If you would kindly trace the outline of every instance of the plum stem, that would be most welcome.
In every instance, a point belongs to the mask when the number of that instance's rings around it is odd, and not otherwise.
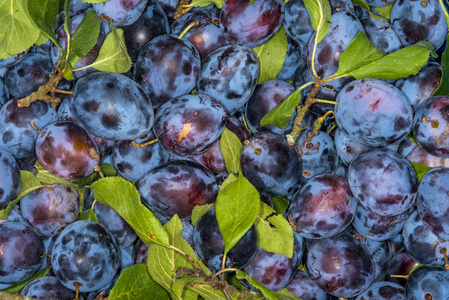
[[[184,30],[178,37],[178,39],[182,39],[187,32],[193,27],[199,25],[199,22],[200,21],[196,20],[194,21],[187,26]]]
[[[58,72],[51,74],[48,82],[40,87],[39,87],[38,91],[34,92],[30,95],[18,101],[18,107],[28,107],[32,103],[38,100],[42,100],[53,104],[53,108],[55,109],[58,102],[60,102],[60,98],[58,98],[48,95],[48,93],[53,92],[57,85],[58,85],[59,81],[63,79],[63,72]]]
[[[41,135],[42,138],[46,133],[45,131],[41,131],[35,124],[34,121],[32,121],[30,122],[32,127]]]
[[[249,140],[245,140],[244,143],[246,145],[251,146],[249,147],[253,148],[254,152],[254,154],[259,155],[263,152],[262,151],[261,148],[254,146]]]
[[[138,143],[134,141],[131,142],[132,147],[137,148],[142,148],[148,146],[157,142],[158,142],[158,139],[154,139],[150,141],[145,143]]]

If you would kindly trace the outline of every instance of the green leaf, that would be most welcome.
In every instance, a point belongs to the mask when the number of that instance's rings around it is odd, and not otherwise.
[[[215,201],[214,203],[202,205],[198,205],[193,208],[191,218],[192,225],[195,226],[198,220],[207,212],[211,210],[215,207]]]
[[[279,214],[283,214],[287,209],[290,204],[290,200],[286,197],[280,198],[272,197],[273,209]]]
[[[20,200],[21,199],[30,193],[38,189],[46,186],[47,185],[42,185],[40,181],[36,179],[36,178],[32,172],[20,170],[21,176],[21,186],[18,197],[9,203],[8,205],[5,209],[1,210],[0,211],[0,219],[5,219],[8,215],[12,209]]]
[[[47,36],[58,48],[62,50],[58,40],[56,37],[54,28],[55,20],[62,7],[64,3],[64,0],[26,0],[26,2],[28,13],[35,26],[39,28],[43,34]]]
[[[216,206],[216,211],[217,221],[225,243],[225,253],[229,252],[238,242],[250,228],[253,224],[258,214],[260,207],[260,197],[256,188],[240,173],[237,180],[232,182],[224,188],[222,187],[217,195]]]
[[[262,284],[260,283],[251,276],[240,270],[236,271],[237,278],[246,280],[252,285],[261,291],[264,296],[269,300],[302,300],[292,295],[286,295],[285,292],[281,294],[282,293],[277,293],[269,289]]]
[[[205,277],[189,276],[187,277],[179,278],[174,281],[173,286],[173,290],[176,295],[180,297],[182,296],[185,290],[186,285],[193,285],[199,283],[204,283],[205,281]]]
[[[35,165],[35,167],[37,170],[37,172],[35,176],[37,180],[43,183],[48,184],[61,183],[70,185],[74,186],[74,184],[69,180],[61,178],[51,173],[43,167],[41,163],[38,160]]]
[[[184,6],[187,7],[203,7],[207,6],[211,4],[214,4],[217,8],[221,9],[225,1],[226,0],[192,0],[190,4]]]
[[[98,56],[94,63],[83,68],[92,67],[101,71],[113,72],[120,73],[124,73],[128,71],[131,67],[132,61],[128,54],[127,49],[125,44],[124,33],[123,29],[115,29],[111,24],[111,31],[106,38],[102,45]]]
[[[430,44],[426,42],[423,42],[418,44],[409,46],[376,59],[377,60],[370,60],[366,63],[360,62],[357,64],[357,68],[347,71],[339,68],[336,74],[345,77],[351,76],[357,79],[370,78],[376,78],[393,80],[407,77],[416,74],[427,62],[432,51]],[[354,56],[354,49],[358,49],[360,45],[351,43],[343,53],[340,58],[340,65],[346,66],[350,64],[346,60],[351,59],[351,52]],[[346,55],[346,51],[351,51]],[[357,44],[360,40],[358,38]],[[404,59],[405,56],[408,59]]]
[[[22,282],[21,282],[2,290],[8,293],[20,293],[23,288],[29,283],[34,280],[39,278],[42,277],[46,276],[49,271],[51,267],[48,267],[44,269],[35,274],[26,280]],[[0,296],[0,299],[4,299],[5,298],[1,298]]]
[[[96,181],[101,178],[101,177],[100,173],[95,172],[90,175],[81,179],[73,180],[74,185],[75,184],[82,190],[89,186]],[[102,163],[99,165],[102,172],[103,172],[103,176],[108,177],[115,176],[117,173],[115,169],[111,164],[106,163]]]
[[[448,85],[449,79],[449,47],[446,47],[446,48],[442,55],[441,67],[442,75],[438,88],[433,92],[432,96],[442,95],[445,96],[449,96],[449,83]],[[446,42],[448,45],[449,41],[449,33],[446,37]]]
[[[21,187],[19,193],[19,195],[24,193],[31,188],[38,186],[41,186],[41,184],[39,180],[34,176],[34,174],[28,171],[21,170],[20,172],[21,176]]]
[[[361,30],[349,45],[345,51],[341,54],[339,64],[339,69],[336,74],[345,74],[371,63],[386,55],[386,53],[378,49],[366,36]]]
[[[290,297],[292,299],[297,299],[302,300],[298,298],[294,295],[288,290],[285,288],[282,289],[276,292],[279,294]]]
[[[413,162],[411,162],[412,165],[416,173],[418,178],[418,182],[420,182],[423,177],[428,171],[432,169],[433,168],[425,165],[424,165]]]
[[[0,59],[5,59],[9,58],[13,55],[21,53],[30,48],[38,40],[41,33],[30,18],[26,9],[26,4],[24,0],[0,0]]]
[[[233,132],[226,128],[225,128],[221,135],[220,142],[220,149],[224,159],[228,173],[234,173],[236,174],[240,172],[240,154],[242,147],[241,141]]]
[[[328,0],[304,0],[304,3],[309,13],[311,18],[311,22],[312,26],[315,30],[317,32],[315,40],[315,44],[318,44],[322,40],[329,30],[331,17],[331,9]]]
[[[63,71],[64,77],[65,79],[70,80],[74,80],[75,78],[75,77],[72,71],[72,62],[68,62],[65,67]],[[72,59],[74,58],[73,56]],[[76,62],[75,63],[76,65]]]
[[[203,272],[208,276],[212,275],[211,271],[201,262],[197,258],[195,253],[189,244],[185,241],[181,235],[181,232],[183,228],[182,223],[178,216],[176,214],[164,227],[167,233],[170,247],[155,245],[151,245],[148,252],[147,267],[149,273],[154,280],[168,291],[176,300],[178,297],[173,290],[173,280],[178,272],[185,268],[194,269],[195,267],[193,263],[178,251],[184,252],[197,263]]]
[[[264,82],[268,80],[274,80],[278,74],[282,69],[287,51],[288,44],[285,30],[283,26],[281,26],[280,30],[267,42],[259,46],[252,49],[258,57],[259,63],[259,72],[258,83]]]
[[[107,205],[116,211],[134,230],[147,246],[152,243],[164,245],[169,245],[169,239],[167,233],[161,224],[150,210],[146,206],[141,203],[139,193],[133,184],[121,177],[107,177],[99,180],[92,184],[91,188],[94,194],[94,199],[103,204]]]
[[[191,286],[187,287],[187,289],[196,293],[201,296],[204,300],[225,300],[227,299],[225,295],[222,291],[218,289],[214,289],[211,285],[207,284],[198,284]]]
[[[96,43],[100,32],[100,28],[102,21],[94,11],[88,11],[79,25],[73,34],[71,38],[70,55],[75,55],[79,57],[84,57],[92,50]]]
[[[301,88],[299,88],[289,96],[277,106],[266,114],[261,120],[260,123],[261,126],[275,126],[281,129],[285,129],[289,123],[292,118],[294,112],[301,100],[302,96],[301,92]]]
[[[393,7],[394,3],[394,2],[390,4],[382,7],[374,7],[373,9],[378,13],[384,18],[387,20],[390,20],[391,11]]]
[[[293,250],[294,240],[292,228],[286,219],[281,215],[274,215],[275,211],[263,202],[260,211],[255,222],[255,224],[259,238],[259,247],[269,252],[279,253],[291,258],[293,255]]]
[[[88,220],[93,221],[98,223],[98,220],[96,215],[93,209],[89,209],[85,211],[81,213],[80,213],[77,219],[78,220]]]
[[[119,278],[110,293],[109,300],[151,300],[168,299],[170,294],[165,289],[152,279],[145,265],[141,264],[137,264],[126,269],[121,273]]]
[[[38,45],[42,45],[46,43],[49,39],[46,35],[41,32],[38,39],[35,44]]]

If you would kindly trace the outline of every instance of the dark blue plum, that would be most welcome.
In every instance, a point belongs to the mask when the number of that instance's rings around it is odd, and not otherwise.
[[[29,50],[27,50],[23,52],[15,55],[13,55],[6,59],[0,59],[0,68],[7,68],[12,66],[18,63],[22,60],[23,60],[25,56],[29,53]]]
[[[150,171],[139,180],[137,184],[138,189],[144,204],[154,211],[170,219],[175,213],[182,219],[190,219],[193,208],[198,205],[208,204],[214,202],[218,192],[218,186],[215,178],[212,173],[195,163],[187,161],[171,161],[160,166]]]
[[[229,43],[222,33],[220,29],[218,16],[213,11],[199,11],[195,12],[189,12],[176,19],[170,26],[171,32],[174,35],[180,35],[192,22],[197,21],[200,23],[191,28],[183,37],[183,39],[187,39],[195,46],[199,53],[201,60],[203,58],[216,49]]]
[[[418,146],[410,152],[406,157],[408,161],[412,162],[431,167],[444,167],[449,168],[449,159],[436,156],[433,155],[429,153],[422,148]]]
[[[58,116],[59,121],[69,121],[74,123],[78,123],[72,112],[71,108],[73,95],[69,95],[71,96],[63,100],[59,105],[57,110]],[[101,157],[107,156],[111,154],[115,143],[115,141],[108,139],[103,138],[92,134],[90,134],[93,140],[97,146]]]
[[[0,146],[6,149],[17,159],[22,159],[35,156],[35,142],[39,133],[32,127],[31,122],[33,122],[37,128],[43,128],[46,124],[57,121],[57,116],[56,111],[53,110],[49,104],[43,101],[38,101],[34,102],[28,107],[19,107],[18,104],[19,99],[11,99],[0,108]]]
[[[95,291],[105,286],[113,280],[120,266],[120,256],[119,247],[114,237],[103,225],[87,220],[76,221],[65,227],[55,242],[51,256],[52,268],[56,277],[60,280],[63,285],[72,290],[79,289],[80,292],[88,292]]]
[[[152,103],[147,95],[141,87],[132,80],[121,74],[105,72],[95,72],[84,76],[78,80],[75,88],[75,92],[71,107],[72,112],[78,123],[82,126],[90,133],[100,137],[114,140],[133,139],[138,138],[148,133],[151,129],[153,125],[154,112]]]
[[[287,82],[291,81],[297,68],[299,67],[301,63],[306,63],[302,59],[303,51],[301,47],[294,39],[287,35],[287,43],[288,41],[286,56],[281,71],[276,75],[276,79],[279,80],[287,81]]]
[[[25,220],[40,234],[48,237],[56,233],[58,229],[75,221],[79,213],[79,196],[77,190],[73,187],[69,185],[57,183],[49,187],[42,187],[30,193],[20,200],[20,209]]]
[[[388,241],[376,241],[368,239],[360,234],[350,226],[347,228],[347,232],[353,235],[369,252],[373,260],[374,270],[374,281],[383,281],[385,278],[389,268],[391,257],[392,259],[392,252]]]
[[[420,264],[412,258],[407,252],[405,248],[401,248],[398,252],[396,252],[390,261],[386,279],[390,282],[396,283],[405,286],[407,281],[405,278],[394,277],[394,275],[400,275],[405,276],[409,275],[412,270]]]
[[[19,193],[21,185],[21,176],[19,166],[17,162],[13,156],[4,148],[0,146],[0,209],[3,209],[7,207],[9,203],[17,197]]]
[[[176,10],[179,4],[180,0],[152,0],[159,3],[163,9],[165,13],[170,20],[170,21],[173,20]]]
[[[298,154],[294,148],[288,144],[285,138],[277,134],[266,131],[252,136],[242,147],[240,161],[243,175],[260,191],[270,196],[277,197],[281,197],[293,192],[298,188],[301,180],[302,164]]]
[[[405,299],[410,300],[420,300],[424,299],[426,300],[449,299],[449,271],[441,267],[432,267],[424,266],[415,270],[408,278],[407,283],[405,287]]]
[[[198,92],[210,95],[223,103],[229,113],[233,113],[243,108],[246,102],[248,101],[256,86],[259,74],[259,62],[257,57],[253,50],[247,46],[236,44],[230,44],[221,47],[212,52],[203,59],[200,73],[198,78],[197,87]]]
[[[449,250],[449,241],[443,240],[431,232],[429,228],[422,221],[417,210],[415,210],[409,217],[405,224],[402,232],[405,248],[407,252],[413,259],[421,264],[431,266],[445,266],[445,261],[444,256],[442,252]]]
[[[48,124],[41,128],[42,132],[36,140],[36,155],[43,166],[50,172],[62,178],[69,179],[78,179],[89,175],[94,172],[94,168],[99,164],[100,158],[99,150],[89,134],[84,128],[72,122],[60,121]]]
[[[310,279],[309,275],[304,271],[298,270],[290,282],[285,288],[291,293],[295,296],[301,299],[305,300],[309,299],[320,300],[324,300],[328,299],[327,297],[327,293],[322,290],[314,281]]]
[[[274,126],[261,126],[260,122],[264,115],[281,103],[296,90],[292,85],[285,81],[277,80],[270,80],[261,83],[256,86],[254,91],[246,104],[245,115],[247,124],[252,133],[257,133],[263,131],[270,131],[281,135],[291,131],[292,126],[288,126],[285,130]]]
[[[133,256],[134,265],[135,264],[145,264],[146,266],[147,261],[149,246],[148,246],[140,239],[139,238],[134,247]]]
[[[346,231],[332,237],[321,239],[308,240],[306,244],[306,262],[307,272],[311,279],[322,289],[326,292],[336,297],[341,297],[348,298],[356,296],[366,290],[372,283],[374,279],[374,268],[371,256],[367,249],[362,245],[352,236]]]
[[[124,26],[129,25],[135,22],[140,16],[146,7],[149,0],[110,0],[102,3],[96,3],[92,4],[94,10],[99,16],[103,15],[112,21],[113,26]]]
[[[310,179],[302,186],[300,191],[292,198],[291,203],[288,209],[288,219],[294,230],[304,237],[311,239],[319,239],[333,236],[341,232],[352,223],[357,207],[357,201],[354,197],[345,178],[331,174],[321,174]]]
[[[37,272],[43,261],[44,247],[41,237],[30,227],[18,222],[5,222],[0,224],[0,243],[1,247],[0,256],[0,283],[10,283],[14,284],[24,281]]]
[[[0,75],[0,105],[2,105],[6,103],[9,99],[9,92],[6,85],[5,84],[3,80]]]
[[[293,255],[291,259],[282,254],[269,252],[259,247],[255,256],[247,266],[242,270],[247,274],[251,276],[260,283],[261,283],[266,287],[274,291],[277,291],[283,288],[291,281],[297,270],[300,264],[304,249],[304,239],[300,236],[294,233],[294,242]]]
[[[334,141],[335,147],[339,157],[345,165],[349,166],[352,160],[359,154],[363,152],[373,148],[373,146],[369,146],[359,142],[352,139],[338,127],[335,132]]]
[[[137,58],[134,70],[134,76],[135,80],[148,94],[153,104],[156,109],[160,108],[164,103],[173,98],[187,94],[195,87],[199,74],[201,66],[200,56],[196,48],[190,41],[183,39],[178,39],[176,35],[164,34],[154,38],[143,47]]]
[[[22,295],[33,299],[42,300],[65,300],[76,299],[76,294],[74,290],[69,289],[63,285],[61,283],[56,277],[52,276],[44,276],[36,279],[32,281],[25,286],[20,293]]]
[[[147,172],[161,164],[168,161],[169,153],[162,149],[160,143],[156,143],[140,148],[132,147],[132,140],[122,140],[115,143],[112,153],[112,161],[115,168],[121,176],[130,181],[137,181]],[[143,143],[151,141],[155,139],[154,135],[151,133],[144,137],[136,140],[137,143]]]
[[[416,109],[413,121],[413,135],[420,146],[429,153],[435,156],[445,158],[449,158],[449,137],[447,133],[447,128],[449,125],[449,117],[448,113],[449,109],[449,97],[445,96],[436,96],[425,99]]]
[[[193,95],[186,95],[172,99],[163,105],[156,114],[153,131],[161,146],[165,150],[176,155],[187,156],[197,155],[204,152],[216,142],[226,126],[227,120],[227,114],[225,109],[222,104],[210,96],[203,94],[197,94]]]
[[[310,15],[303,1],[304,0],[290,0],[285,3],[285,9],[283,21],[283,25],[285,29],[287,34],[300,45],[302,45],[301,49],[307,49],[305,45],[308,45],[310,39],[314,31],[313,27],[312,27]],[[303,55],[307,55],[304,52]]]
[[[84,2],[81,0],[72,0],[70,3],[70,10],[75,13],[77,13],[85,10],[92,6],[90,5],[92,4]]]
[[[416,201],[419,214],[425,225],[428,226],[431,231],[440,238],[444,240],[449,240],[449,205],[446,197],[449,195],[449,169],[444,167],[437,168],[434,168],[428,171],[421,180],[418,189]]]
[[[262,45],[275,35],[282,25],[284,9],[283,0],[256,0],[249,6],[249,0],[226,0],[221,8],[220,19],[220,27],[227,40],[232,43],[242,44],[252,48]]]
[[[405,291],[403,286],[393,283],[385,281],[380,281],[374,283],[365,291],[361,294],[357,296],[354,300],[406,300],[405,295]]]
[[[385,146],[397,142],[407,135],[412,130],[413,116],[413,111],[410,103],[405,95],[396,87],[380,79],[363,79],[353,81],[343,87],[336,97],[338,104],[335,108],[335,119],[339,127],[344,132],[352,139],[365,144],[373,146]]]
[[[134,252],[134,246],[132,243],[131,245],[125,248],[120,248],[120,253],[121,262],[120,264],[122,272],[125,269],[134,265],[134,260],[133,256]]]
[[[442,73],[441,69],[441,65],[436,62],[428,62],[425,66],[420,69],[415,75],[412,75],[407,78],[402,80],[398,80],[395,84],[407,97],[412,105],[415,110],[421,102],[428,98],[432,96],[433,92],[437,89],[440,84]]]
[[[97,202],[96,202],[93,209],[97,218],[99,223],[105,226],[111,232],[120,248],[124,248],[128,247],[136,240],[137,236],[132,228],[120,215],[107,205]]]
[[[387,53],[391,53],[398,50],[403,47],[401,42],[388,21],[383,19],[375,19],[370,16],[363,18],[359,18],[365,30],[366,35],[377,48]],[[386,1],[384,0],[378,0],[381,1]]]
[[[0,219],[0,223],[9,222],[17,222],[22,223],[28,226],[30,226],[29,225],[23,217],[21,212],[20,209],[20,205],[15,205],[8,214],[6,218],[2,219]]]
[[[437,0],[427,0],[424,2],[416,0],[398,0],[395,1],[391,11],[390,18],[392,26],[404,46],[412,45],[420,41],[426,41],[431,43],[436,50],[443,45],[448,29],[441,6]]]
[[[125,38],[125,42],[127,47],[128,53],[134,62],[136,60],[139,53],[145,44],[157,36],[170,33],[170,29],[168,19],[160,4],[156,1],[150,0],[142,14],[135,22],[130,25],[123,27]]]
[[[354,14],[354,4],[349,0],[330,0],[329,3],[329,4],[331,8],[331,13],[336,13],[342,11],[347,11],[353,14]]]
[[[380,215],[369,211],[365,209],[360,205],[357,208],[357,212],[354,219],[352,224],[357,231],[362,235],[368,239],[375,241],[385,241],[392,238],[401,232],[410,213],[408,210],[398,215],[386,216]]]
[[[54,71],[54,66],[51,60],[49,53],[39,52],[30,52],[27,56],[18,63],[8,68],[4,78],[5,83],[12,98],[25,97],[38,90],[38,88],[47,83],[50,75]]]
[[[367,210],[383,216],[392,216],[401,214],[411,208],[414,197],[418,187],[418,180],[415,172],[411,164],[404,158],[397,153],[385,148],[376,148],[368,151],[363,152],[353,159],[349,167],[348,180],[349,184],[354,195],[362,206]]]
[[[214,272],[216,272],[221,269],[224,252],[224,240],[219,228],[216,217],[215,208],[203,214],[194,226],[193,237],[194,248],[199,258]],[[257,252],[258,237],[257,232],[254,226],[252,226],[232,249],[227,253],[225,267],[229,267],[241,269],[245,267],[255,256]]]
[[[317,175],[334,173],[338,166],[338,154],[333,140],[325,131],[318,131],[318,133],[313,135],[309,141],[309,136],[310,130],[306,130],[300,133],[302,134],[296,141],[295,148],[299,154],[302,162],[302,180],[303,182]]]

